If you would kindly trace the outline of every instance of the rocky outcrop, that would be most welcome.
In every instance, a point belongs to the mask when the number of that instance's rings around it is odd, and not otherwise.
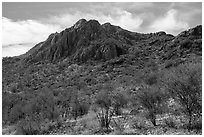
[[[178,34],[177,38],[182,37],[198,38],[202,38],[202,27],[203,26],[199,25],[194,28],[192,28],[188,30],[184,31],[179,34]]]
[[[184,31],[177,35],[175,39],[173,40],[173,44],[178,46],[180,50],[185,50],[183,51],[188,52],[193,53],[191,52],[198,54],[202,54],[202,26],[200,25],[193,28],[192,28],[188,30]]]
[[[107,60],[115,57],[120,55],[121,54],[125,53],[118,44],[118,42],[112,38],[112,39],[109,38],[107,32],[98,21],[94,20],[92,20],[86,21],[85,19],[81,19],[70,28],[66,29],[59,33],[54,33],[49,36],[46,41],[42,42],[41,44],[37,44],[35,47],[26,53],[29,56],[25,59],[28,61],[33,61],[44,60],[55,61],[59,59],[67,58],[68,57],[71,59],[79,61],[85,61],[94,59],[95,60]],[[39,50],[34,50],[34,49],[38,49]]]

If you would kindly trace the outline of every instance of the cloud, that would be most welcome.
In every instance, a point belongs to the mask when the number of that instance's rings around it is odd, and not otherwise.
[[[188,23],[178,19],[177,17],[178,15],[177,10],[173,9],[169,10],[165,16],[157,19],[151,24],[153,25],[150,25],[149,29],[153,31],[157,31],[159,30],[167,32],[175,35],[176,34],[181,31],[186,29],[190,26],[189,25]]]
[[[56,32],[60,28],[59,25],[56,25],[44,24],[38,21],[34,20],[33,20],[13,21],[13,20],[3,17],[2,20],[2,26],[3,24],[2,31],[2,35],[3,37],[2,42],[3,46],[15,44],[24,44],[31,43],[36,44],[46,39],[50,33]]]
[[[142,18],[138,17],[140,16],[135,16],[131,13],[127,11],[120,8],[115,8],[113,7],[111,12],[109,14],[105,14],[101,11],[97,10],[98,11],[92,11],[91,13],[87,12],[87,13],[79,11],[74,13],[67,13],[55,16],[53,16],[48,19],[44,19],[44,21],[49,22],[55,24],[59,24],[64,28],[72,26],[75,22],[82,18],[84,18],[88,20],[92,19],[96,19],[97,20],[102,24],[108,22],[114,25],[116,25],[120,26],[125,29],[131,30],[132,31],[136,31],[140,26],[143,22]]]
[[[110,23],[120,26],[125,29],[127,29],[131,31],[137,31],[137,28],[138,30],[143,22],[143,19],[138,16],[133,16],[133,14],[127,11],[124,10],[120,11],[122,10],[117,10],[116,13],[118,13],[119,16],[116,16],[116,18],[114,18],[110,16],[107,19]],[[104,20],[106,19],[105,17]]]
[[[81,18],[85,18],[87,20],[94,19],[98,20],[102,24],[108,22],[114,25],[116,25],[128,30],[136,32],[146,33],[160,31],[164,31],[176,35],[182,31],[195,26],[201,24],[202,8],[202,3],[151,3],[147,2],[143,3],[138,3],[132,2],[122,3],[118,2],[114,3],[106,3],[102,2],[100,3],[44,3],[27,4],[25,5],[19,4],[21,8],[15,8],[19,6],[16,6],[15,4],[8,9],[4,5],[4,9],[2,21],[2,36],[3,50],[5,55],[15,55],[26,52],[30,48],[36,44],[40,42],[45,40],[51,33],[58,32],[70,27]],[[27,14],[23,14],[26,10]]]
[[[2,22],[3,26],[2,31],[3,39],[2,43],[4,48],[3,51],[6,52],[2,55],[4,56],[11,55],[11,56],[23,54],[24,53],[33,46],[38,43],[45,40],[50,34],[55,32],[57,31],[59,32],[66,28],[70,27],[77,21],[82,18],[84,18],[88,20],[90,19],[94,19],[98,20],[101,24],[108,22],[112,24],[120,26],[126,29],[134,31],[138,29],[142,23],[143,21],[142,19],[136,16],[133,16],[130,12],[123,10],[119,8],[113,8],[111,13],[107,15],[106,15],[101,12],[86,13],[80,12],[75,12],[75,14],[69,13],[63,14],[56,16],[51,16],[47,18],[36,20],[28,20],[14,21],[5,17],[2,18]],[[21,44],[25,45],[27,46],[21,46],[23,45]],[[30,47],[25,47],[28,46]]]
[[[25,45],[16,44],[18,45],[14,44],[16,45],[4,46],[3,45],[2,52],[2,57],[11,56],[17,56],[27,52],[33,45],[34,47],[34,44],[23,44]]]

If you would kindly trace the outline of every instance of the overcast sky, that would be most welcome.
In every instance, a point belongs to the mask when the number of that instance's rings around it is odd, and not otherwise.
[[[132,31],[146,33],[160,31],[164,31],[171,34],[176,35],[182,31],[195,26],[202,24],[202,2],[192,3],[146,3],[148,2],[142,3],[127,3],[121,2],[115,3],[84,3],[80,2],[76,3],[53,3],[55,2],[47,3],[38,2],[36,3],[22,3],[8,2],[10,3],[3,2],[2,7],[2,26],[3,24],[2,33],[2,40],[3,45],[2,50],[2,56],[13,56],[23,54],[36,44],[44,40],[48,37],[50,33],[59,32],[66,28],[70,27],[77,21],[82,18],[88,19],[94,19],[98,20],[102,24],[108,22],[112,23],[111,24],[120,26],[125,29]]]

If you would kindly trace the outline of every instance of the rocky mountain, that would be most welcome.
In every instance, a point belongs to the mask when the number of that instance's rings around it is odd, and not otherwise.
[[[65,58],[69,58],[78,61],[86,61],[91,59],[100,60],[105,59],[103,60],[108,60],[115,57],[119,56],[122,54],[126,53],[124,48],[121,47],[122,43],[118,41],[111,36],[114,32],[115,31],[122,31],[122,29],[115,26],[112,26],[108,24],[100,25],[100,23],[99,22],[95,20],[91,20],[87,21],[84,19],[82,19],[77,22],[70,28],[68,28],[59,33],[54,33],[49,36],[45,41],[38,44],[36,46],[26,53],[26,60],[29,61],[36,61],[45,60],[54,61]]]
[[[77,62],[85,62],[89,60],[102,61],[106,61],[125,54],[133,55],[141,52],[143,52],[139,54],[148,54],[148,56],[154,56],[154,58],[168,59],[175,55],[175,57],[179,56],[179,57],[187,55],[188,51],[190,53],[201,54],[202,44],[202,26],[198,26],[196,27],[180,33],[179,35],[175,36],[161,32],[146,34],[142,34],[125,30],[118,26],[111,25],[110,23],[106,23],[101,25],[97,20],[91,20],[87,21],[84,19],[82,19],[77,22],[71,27],[66,29],[59,33],[53,33],[44,41],[37,44],[25,54],[21,57],[27,62],[38,62],[44,60],[48,61],[53,62],[67,58],[72,61]]]
[[[126,70],[123,66],[129,67],[131,69],[139,69],[142,71],[148,68],[159,69],[163,69],[173,67],[186,62],[202,62],[202,26],[200,25],[182,32],[176,36],[162,32],[143,34],[126,30],[118,26],[111,25],[110,23],[101,24],[95,20],[86,21],[85,19],[81,19],[71,27],[66,29],[59,33],[53,33],[44,41],[37,44],[25,54],[19,56],[3,58],[2,64],[3,84],[3,90],[8,91],[15,85],[21,83],[30,85],[31,84],[34,89],[39,88],[36,84],[32,85],[29,81],[38,75],[37,78],[31,81],[36,82],[43,87],[43,82],[39,83],[43,78],[47,81],[51,80],[47,76],[38,71],[41,69],[49,72],[49,76],[54,77],[59,77],[56,75],[61,74],[65,71],[74,64],[85,66],[89,65],[95,68],[98,73],[102,71],[103,73],[110,72],[117,69],[114,67],[124,68]],[[83,71],[90,71],[88,69]],[[25,89],[25,86],[21,87]]]
[[[202,70],[202,26],[200,25],[182,32],[176,36],[162,32],[143,34],[129,31],[117,26],[106,23],[101,25],[98,21],[81,19],[71,27],[66,29],[59,33],[53,33],[44,41],[37,44],[26,53],[22,55],[14,57],[6,57],[2,59],[2,118],[3,132],[7,132],[12,133],[8,129],[14,130],[18,134],[124,134],[202,134],[202,117],[195,121],[199,132],[195,131],[190,132],[186,130],[185,126],[187,121],[183,111],[185,107],[180,106],[182,103],[172,100],[169,95],[169,86],[173,81],[174,89],[180,88],[179,92],[184,91],[184,96],[189,95],[187,99],[187,105],[192,104],[197,114],[191,113],[195,116],[202,116],[201,109],[202,100],[201,95],[202,80],[201,76]],[[146,97],[144,103],[153,99],[149,104],[156,104],[157,107],[162,108],[164,112],[157,111],[154,121],[149,120],[147,108],[142,105],[139,92]],[[115,122],[109,119],[112,129],[103,130],[103,117],[97,121],[97,115],[102,117],[103,110],[110,110],[106,112],[109,116],[103,115],[107,118],[113,117]],[[168,106],[161,107],[156,103],[165,101]],[[193,103],[188,103],[192,100],[197,103],[196,108]],[[104,106],[108,106],[112,109],[104,109]],[[171,121],[175,119],[179,119],[179,121]]]
[[[87,65],[91,63],[93,65],[101,65],[106,68],[117,65],[126,65],[131,67],[129,68],[145,69],[154,64],[161,69],[167,68],[178,65],[185,62],[198,62],[202,60],[202,26],[200,25],[182,32],[176,36],[162,32],[143,34],[126,30],[118,26],[111,25],[110,23],[101,24],[95,20],[86,21],[85,19],[81,19],[71,27],[66,29],[59,33],[53,33],[44,41],[37,44],[26,53],[20,56],[3,58],[2,64],[3,66],[3,83],[6,82],[6,89],[12,85],[12,82],[16,83],[20,79],[24,79],[24,75],[23,72],[30,72],[32,68],[39,64],[49,64],[51,63],[54,68],[59,67],[64,70],[69,66],[73,64],[82,64]],[[16,77],[12,78],[14,74]],[[65,64],[67,65],[60,65]]]

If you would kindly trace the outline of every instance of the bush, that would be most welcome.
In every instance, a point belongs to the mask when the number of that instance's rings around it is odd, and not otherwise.
[[[192,129],[201,130],[202,130],[202,119],[201,118],[195,121],[194,122],[192,125]]]
[[[89,108],[88,104],[82,103],[77,102],[77,103],[72,104],[71,107],[71,114],[74,118],[75,119],[80,116],[82,116],[88,113]]]
[[[95,105],[100,108],[99,113],[96,109],[97,115],[97,117],[99,122],[102,129],[105,128],[107,132],[108,130],[109,132],[109,126],[113,115],[120,115],[121,113],[120,109],[124,107],[128,102],[128,100],[123,90],[122,91],[118,90],[114,90],[114,88],[112,86],[106,85],[106,87],[103,87],[101,91],[97,94],[95,102]]]
[[[40,126],[39,122],[40,122],[37,116],[36,118],[34,115],[31,117],[27,117],[23,120],[21,120],[18,124],[18,131],[19,133],[17,134],[28,135],[36,135],[41,133]]]
[[[86,101],[81,101],[78,96],[77,94],[74,94],[72,97],[70,104],[70,112],[72,117],[74,117],[74,119],[75,119],[80,116],[82,116],[88,113],[89,107],[88,103],[84,102]]]
[[[114,90],[111,96],[112,96],[112,106],[114,109],[114,114],[116,115],[120,115],[121,113],[121,108],[123,108],[127,105],[128,101],[128,98],[126,94],[128,94],[123,90],[121,90],[117,89],[119,90]]]
[[[142,79],[144,79],[144,83],[150,86],[157,84],[159,82],[159,78],[158,75],[160,74],[153,72],[147,72],[149,73],[145,74],[144,78]]]
[[[164,122],[168,127],[173,128],[177,127],[176,126],[175,122],[174,122],[173,118],[169,117],[165,119],[164,118]]]
[[[18,93],[19,91],[17,85],[12,85],[11,89],[9,90],[13,93]]]
[[[46,119],[50,121],[52,121],[56,120],[59,116],[59,112],[57,107],[56,100],[53,95],[52,91],[45,89],[41,90],[43,91],[38,91],[37,96],[36,94],[35,99],[32,95],[30,99],[28,96],[25,96],[25,99],[27,99],[27,101],[24,106],[22,105],[21,104],[21,109],[17,111],[18,113],[14,112],[17,114],[21,112],[22,113],[24,117],[19,118],[19,122],[16,121],[21,132],[21,134],[29,135],[38,134],[42,134],[43,129],[42,131],[41,127],[45,120]],[[17,106],[20,104],[18,102],[18,105],[14,105]]]
[[[134,122],[132,126],[134,129],[143,129],[147,128],[147,127],[146,123],[144,119],[140,117],[136,118],[138,119],[134,119],[134,121],[132,122]]]
[[[175,100],[182,106],[181,111],[189,117],[188,126],[189,131],[190,129],[194,119],[194,115],[198,117],[202,115],[202,78],[201,80],[202,72],[202,68],[201,63],[195,63],[197,64],[190,63],[188,64],[184,64],[177,67],[168,72],[167,80],[167,88],[172,97]]]
[[[111,109],[112,103],[112,99],[110,95],[110,92],[106,91],[100,91],[102,92],[98,94],[96,98],[95,104],[100,108],[100,112],[97,112],[97,118],[100,124],[100,126],[102,129],[102,131],[104,127],[105,128],[107,132],[108,130],[109,132],[109,128],[110,122],[112,118],[114,112],[112,108]]]
[[[97,120],[96,115],[93,111],[88,111],[90,112],[86,115],[83,115],[82,118],[77,121],[77,125],[80,125],[80,127],[83,128],[78,130],[85,132],[89,132],[85,134],[93,134],[99,130],[100,126]]]
[[[151,119],[150,120],[155,127],[156,125],[156,115],[159,114],[163,113],[165,106],[166,106],[165,101],[166,97],[167,97],[165,93],[161,91],[162,90],[157,87],[148,87],[143,90],[139,91],[137,95],[137,98],[139,102],[147,111],[148,112],[146,116],[147,119]]]
[[[18,121],[19,121],[19,119],[24,117],[22,112],[22,108],[25,103],[20,96],[21,95],[9,93],[4,92],[2,96],[2,122],[9,124],[13,124]]]
[[[57,89],[54,93],[54,95],[57,99],[58,97],[57,101],[57,105],[58,105],[60,109],[60,113],[62,117],[63,118],[67,119],[69,117],[70,111],[71,99],[72,93],[69,93],[72,91],[66,90],[58,91]]]
[[[41,115],[43,118],[44,119],[54,120],[58,118],[59,116],[59,112],[57,106],[57,101],[53,94],[52,90],[47,89],[43,89],[42,92],[41,90],[37,97],[32,99],[30,103],[27,105],[31,105],[31,108],[33,109],[27,111],[27,114],[32,114],[30,115],[37,113],[37,114],[41,114]]]
[[[192,41],[188,39],[185,39],[181,41],[180,44],[180,48],[184,48],[189,49],[191,46],[193,42]]]
[[[10,110],[9,117],[9,121],[12,123],[14,123],[18,121],[22,118],[23,118],[23,115],[22,108],[21,104],[18,104],[16,105],[12,108]]]

